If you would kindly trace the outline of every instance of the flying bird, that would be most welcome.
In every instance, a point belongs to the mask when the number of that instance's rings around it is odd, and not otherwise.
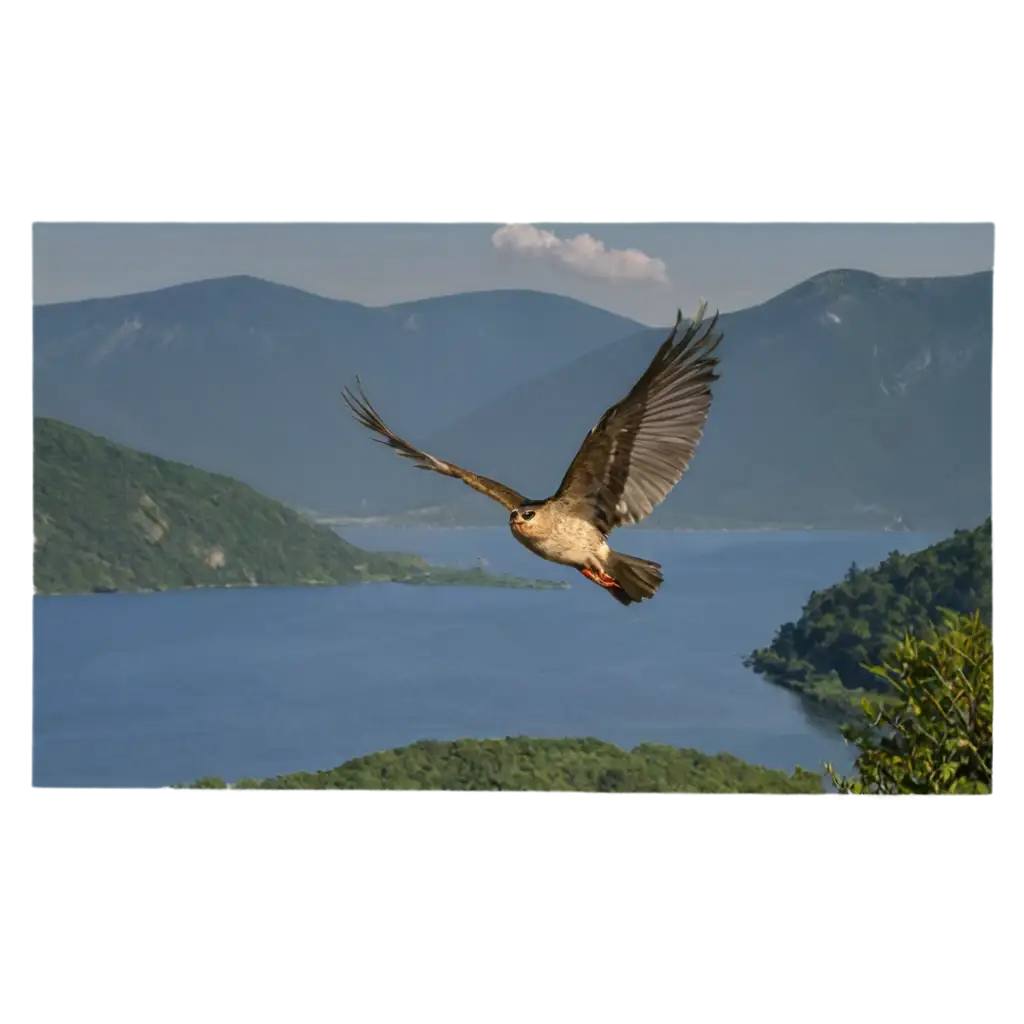
[[[715,331],[718,314],[704,327],[706,304],[702,302],[692,322],[683,330],[681,310],[671,332],[629,394],[609,408],[587,435],[554,495],[544,500],[529,500],[518,491],[422,451],[395,434],[375,410],[356,376],[357,395],[346,387],[342,395],[356,419],[382,442],[419,468],[459,479],[510,510],[509,525],[514,538],[545,560],[573,567],[624,605],[652,598],[663,581],[660,564],[612,550],[607,539],[616,527],[640,522],[664,499],[690,466],[709,413],[718,360],[713,354],[723,336]]]

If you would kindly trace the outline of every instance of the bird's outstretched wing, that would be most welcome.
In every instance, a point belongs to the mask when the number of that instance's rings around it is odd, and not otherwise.
[[[343,388],[343,397],[358,422],[363,426],[381,436],[373,439],[389,446],[401,456],[412,461],[416,468],[432,471],[461,480],[469,486],[498,502],[510,510],[519,507],[525,500],[524,495],[494,480],[472,473],[452,463],[443,461],[413,446],[394,433],[385,423],[371,404],[363,389],[360,380],[356,377],[357,395],[347,388]]]
[[[681,333],[681,311],[672,332],[627,396],[609,408],[587,436],[564,477],[556,496],[569,499],[578,513],[607,534],[616,527],[637,522],[649,515],[681,478],[690,463],[703,432],[712,399],[710,384],[717,379],[715,350],[723,335],[715,333],[717,313],[701,334],[706,305],[702,302],[692,323]]]

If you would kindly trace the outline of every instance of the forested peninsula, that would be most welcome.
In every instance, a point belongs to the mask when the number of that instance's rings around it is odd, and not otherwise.
[[[956,531],[950,538],[908,556],[895,552],[874,568],[862,569],[852,564],[843,580],[824,590],[812,593],[797,621],[783,624],[770,644],[751,653],[743,663],[772,682],[792,690],[828,714],[840,720],[860,717],[860,701],[864,696],[885,700],[890,694],[884,678],[863,667],[880,665],[908,632],[924,641],[934,640],[942,622],[943,609],[968,615],[978,610],[986,624],[991,624],[992,596],[992,530],[991,517],[974,529]]]

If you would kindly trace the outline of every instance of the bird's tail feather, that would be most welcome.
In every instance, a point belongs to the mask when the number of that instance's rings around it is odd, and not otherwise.
[[[663,581],[660,564],[655,562],[616,552],[610,551],[605,566],[605,570],[618,586],[609,588],[609,593],[623,604],[629,604],[653,597]]]

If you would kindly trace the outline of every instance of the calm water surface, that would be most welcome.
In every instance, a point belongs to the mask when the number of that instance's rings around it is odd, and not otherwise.
[[[426,738],[533,736],[595,736],[629,748],[645,740],[731,754],[778,768],[817,767],[827,758],[848,769],[851,752],[833,729],[810,720],[794,696],[743,669],[741,656],[770,641],[779,624],[797,616],[810,591],[836,582],[852,562],[870,566],[894,549],[913,552],[941,538],[937,535],[902,533],[704,533],[621,531],[620,548],[662,562],[667,579],[656,600],[626,610],[578,575],[530,556],[501,529],[352,530],[345,535],[363,548],[414,551],[436,563],[470,567],[483,558],[490,569],[537,578],[569,579],[569,591],[527,591],[387,585],[190,591],[159,594],[35,598],[35,684],[34,782],[39,786],[156,787],[216,774],[229,780],[332,767],[352,757]]]

